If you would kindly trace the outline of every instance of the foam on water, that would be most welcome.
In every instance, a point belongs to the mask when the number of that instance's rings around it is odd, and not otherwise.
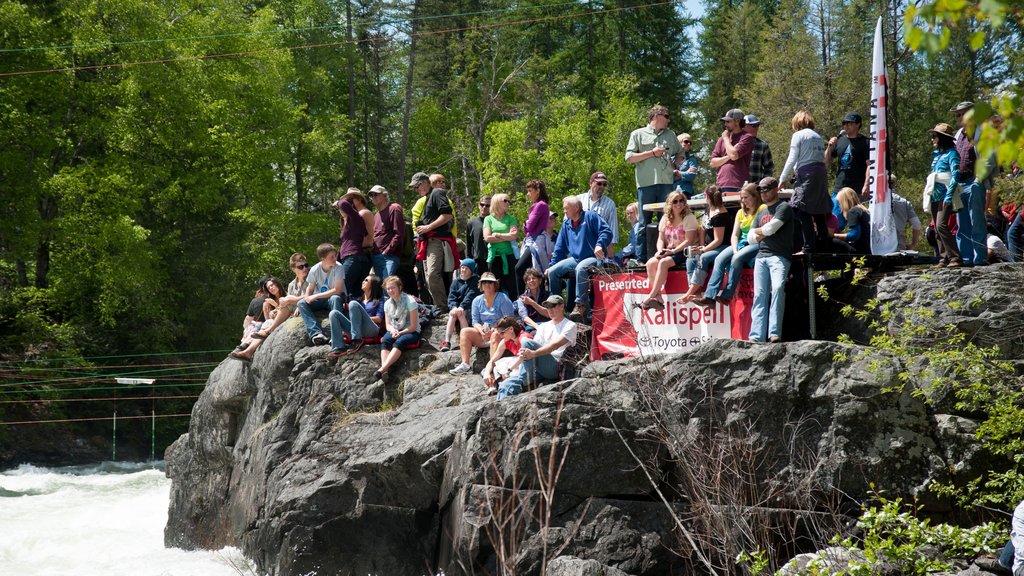
[[[50,469],[26,466],[0,473],[0,565],[0,573],[22,576],[194,576],[248,576],[256,574],[253,568],[237,549],[194,552],[163,548],[163,529],[166,524],[170,482],[159,465],[107,463],[94,466]]]

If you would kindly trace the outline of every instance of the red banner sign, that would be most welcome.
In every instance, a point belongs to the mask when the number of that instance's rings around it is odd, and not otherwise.
[[[625,273],[595,278],[593,282],[594,296],[591,360],[599,360],[606,356],[636,356],[681,351],[715,338],[748,339],[753,293],[753,270],[743,270],[734,299],[729,306],[720,303],[708,308],[680,301],[689,288],[685,271],[670,271],[663,294],[665,309],[661,311],[641,309],[639,305],[645,300],[650,288],[646,273]]]

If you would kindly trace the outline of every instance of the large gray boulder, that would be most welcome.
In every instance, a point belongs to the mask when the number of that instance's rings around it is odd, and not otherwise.
[[[878,307],[887,306],[895,313],[886,324],[887,331],[896,332],[922,323],[923,312],[932,317],[927,321],[934,327],[954,326],[979,345],[997,346],[1005,359],[1024,360],[1024,293],[1020,290],[1024,283],[1024,265],[1012,263],[1002,263],[983,267],[948,269],[918,268],[880,276],[870,276],[858,285],[850,286],[843,281],[829,283],[829,301],[819,303],[819,337],[834,340],[841,334],[847,334],[858,342],[867,343],[871,335],[867,322],[879,318]],[[860,309],[869,309],[874,312],[866,318],[844,317],[839,311],[848,304]],[[877,307],[869,305],[872,300],[877,301]]]
[[[268,574],[410,575],[498,573],[503,566],[521,574],[594,574],[669,575],[726,565],[768,526],[787,526],[782,536],[818,544],[844,507],[875,488],[893,496],[914,496],[937,511],[944,506],[925,489],[932,481],[948,481],[952,473],[969,476],[988,463],[973,437],[974,423],[962,415],[936,413],[908,388],[898,393],[882,392],[905,367],[896,359],[876,364],[863,347],[811,341],[772,345],[716,340],[680,354],[591,364],[578,377],[498,402],[487,396],[480,376],[448,376],[458,352],[439,353],[429,344],[402,357],[400,368],[386,385],[371,378],[380,358],[373,347],[329,365],[326,347],[308,347],[300,323],[291,320],[269,338],[250,364],[227,359],[213,373],[193,411],[189,432],[167,449],[167,471],[173,482],[165,543],[186,549],[238,546]]]

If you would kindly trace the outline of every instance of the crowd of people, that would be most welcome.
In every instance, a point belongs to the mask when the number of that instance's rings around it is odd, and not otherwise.
[[[716,180],[698,192],[694,181],[701,171],[690,134],[674,134],[668,109],[656,105],[648,112],[648,123],[630,134],[623,159],[635,167],[636,201],[625,207],[628,235],[619,235],[619,210],[608,192],[609,179],[603,171],[593,172],[584,191],[561,199],[562,218],[553,209],[544,181],[529,180],[524,193],[530,204],[524,223],[517,220],[508,192],[481,197],[477,215],[465,222],[462,238],[443,174],[415,173],[407,186],[418,194],[409,223],[384,186],[374,185],[367,194],[352,187],[336,203],[340,218],[339,243],[319,245],[312,269],[302,254],[294,254],[288,264],[296,277],[285,289],[277,278],[264,278],[246,316],[243,340],[233,357],[250,360],[264,339],[288,317],[301,316],[311,344],[329,346],[330,361],[354,352],[368,342],[380,343],[381,366],[375,377],[386,379],[403,352],[419,346],[425,304],[431,313],[448,314],[441,351],[460,350],[452,375],[470,374],[476,349],[486,348],[489,359],[482,373],[492,395],[509,396],[556,374],[558,362],[576,339],[576,323],[588,323],[591,313],[591,274],[606,266],[646,267],[650,291],[638,306],[658,310],[666,308],[664,289],[671,268],[686,267],[690,287],[681,299],[699,306],[732,303],[743,267],[754,268],[754,296],[750,340],[774,342],[781,340],[787,275],[794,255],[818,253],[865,254],[870,253],[870,212],[867,207],[869,146],[857,112],[844,116],[841,134],[826,141],[815,128],[815,118],[806,110],[794,114],[789,152],[777,178],[771,148],[757,136],[761,120],[734,108],[722,116],[723,128],[707,162]],[[986,184],[975,177],[976,150],[963,118],[971,106],[967,101],[952,108],[961,129],[942,123],[930,131],[936,153],[922,199],[932,221],[940,266],[981,265],[999,258],[1020,260],[1021,211],[1015,206],[1004,206],[1006,246],[995,256],[986,235]],[[901,250],[917,246],[923,228],[910,202],[893,192],[892,205]],[[315,313],[327,310],[331,335],[325,335]],[[648,245],[647,227],[657,221],[657,240]],[[835,178],[829,188],[829,166],[835,163]],[[779,194],[784,188],[793,192],[785,199]]]

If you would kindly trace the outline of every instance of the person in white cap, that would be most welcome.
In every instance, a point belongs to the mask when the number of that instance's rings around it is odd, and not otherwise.
[[[401,205],[390,201],[387,189],[380,185],[375,185],[368,192],[369,199],[377,209],[374,219],[373,235],[374,251],[371,257],[373,268],[377,276],[382,279],[397,274],[400,261],[401,251],[404,243],[406,231]]]
[[[769,177],[774,175],[774,164],[772,154],[769,146],[767,142],[758,138],[759,129],[762,123],[756,115],[752,114],[747,114],[744,119],[745,123],[743,130],[754,138],[754,144],[750,159],[749,170],[749,182],[757,183],[764,178]]]

